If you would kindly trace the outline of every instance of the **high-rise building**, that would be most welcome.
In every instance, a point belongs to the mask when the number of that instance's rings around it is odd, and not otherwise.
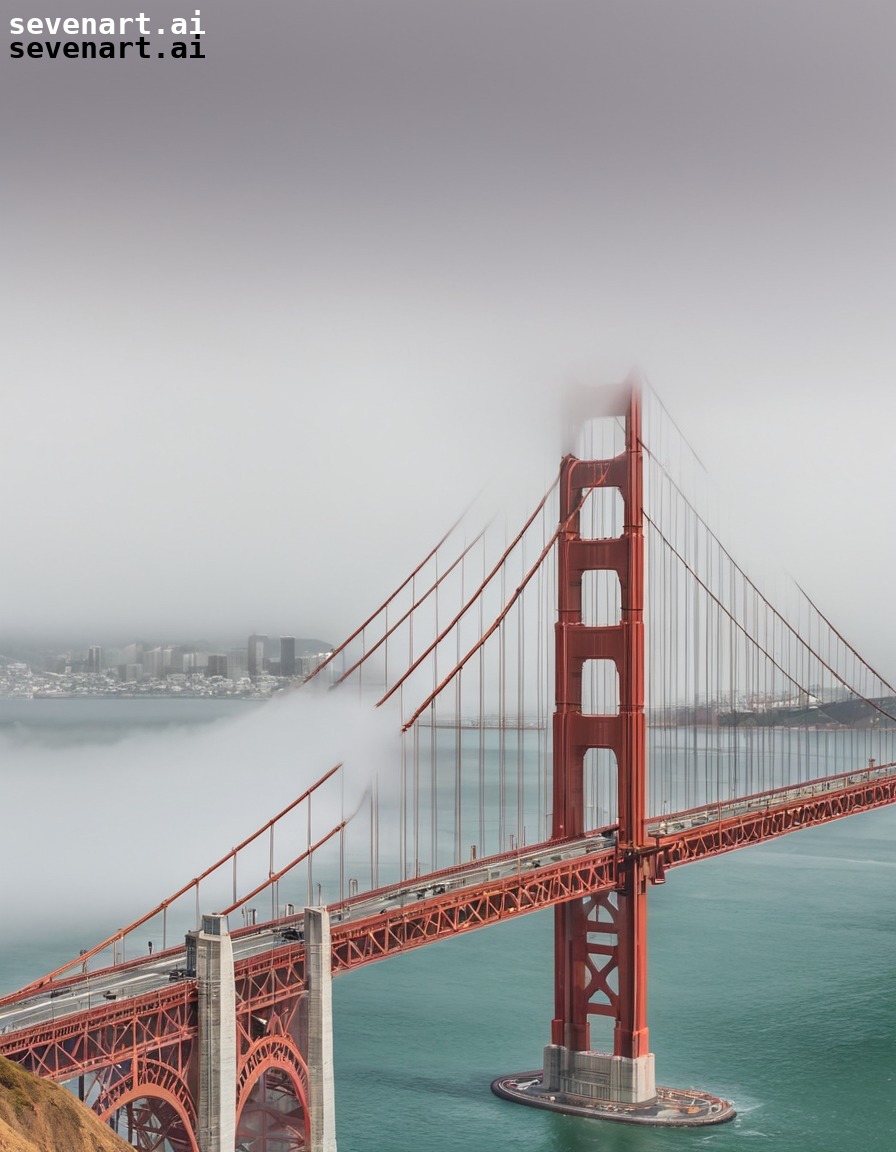
[[[248,640],[248,674],[251,678],[255,678],[263,671],[264,647],[267,636],[252,634]]]
[[[296,675],[296,641],[295,637],[280,637],[280,675],[286,677],[292,677]]]
[[[210,653],[208,656],[207,673],[209,677],[218,676],[226,677],[227,673],[227,658],[226,654],[214,654]]]
[[[226,672],[227,678],[234,680],[242,679],[247,674],[246,663],[246,650],[242,648],[234,648],[227,653]]]
[[[95,645],[89,648],[86,670],[89,673],[99,673],[102,669],[102,646]]]
[[[163,666],[165,674],[180,673],[184,672],[184,648],[181,646],[168,646],[163,649]]]
[[[194,651],[185,652],[183,658],[183,670],[186,674],[201,670],[207,669],[208,663],[208,653],[204,651]]]

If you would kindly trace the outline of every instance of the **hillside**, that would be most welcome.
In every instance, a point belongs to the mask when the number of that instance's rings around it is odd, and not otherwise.
[[[48,1081],[36,1077],[0,1056],[0,1152],[124,1152],[131,1147],[116,1135],[66,1090]]]

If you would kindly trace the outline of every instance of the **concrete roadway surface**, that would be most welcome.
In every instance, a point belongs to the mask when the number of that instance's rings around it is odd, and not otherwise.
[[[39,991],[27,999],[0,1009],[0,1035],[35,1025],[60,1020],[97,1006],[106,1001],[122,1000],[166,987],[174,980],[189,979],[184,970],[185,952],[184,948],[178,952],[168,951],[156,958],[148,957],[138,964],[130,963],[118,972],[112,967],[81,975],[75,980]],[[283,944],[282,936],[269,929],[262,929],[256,933],[233,941],[235,959],[242,959]]]

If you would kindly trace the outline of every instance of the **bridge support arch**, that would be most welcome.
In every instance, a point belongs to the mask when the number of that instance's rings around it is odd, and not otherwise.
[[[308,1070],[296,1044],[289,1035],[268,1035],[254,1043],[243,1059],[239,1072],[236,1126],[238,1146],[266,1148],[271,1137],[277,1148],[304,1149],[308,1147],[309,1117],[307,1097]]]
[[[151,1148],[157,1146],[158,1141],[168,1140],[173,1146],[181,1147],[188,1152],[201,1152],[196,1137],[196,1119],[192,1100],[187,1093],[185,1083],[166,1065],[153,1061],[141,1061],[136,1080],[127,1077],[105,1091],[93,1104],[93,1108],[104,1122],[110,1123],[123,1108],[129,1113],[129,1126],[136,1130],[129,1135],[138,1139],[137,1147]],[[148,1108],[142,1109],[139,1118],[134,1107],[141,1100],[147,1102]]]
[[[201,930],[186,934],[186,967],[195,973],[197,994],[196,1035],[187,1058],[172,1062],[135,1055],[104,1072],[88,1099],[91,1107],[107,1122],[124,1115],[123,1135],[137,1147],[151,1151],[167,1147],[180,1152],[228,1152],[244,1146],[256,1152],[336,1152],[332,1020],[332,946],[327,908],[305,909],[305,961],[301,996],[305,1001],[300,1023],[294,1027],[274,1013],[267,1033],[239,1048],[236,1009],[237,995],[232,944],[224,915],[203,915]]]

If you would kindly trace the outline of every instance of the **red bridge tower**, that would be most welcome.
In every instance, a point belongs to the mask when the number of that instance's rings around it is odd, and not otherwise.
[[[705,1124],[733,1118],[732,1105],[707,1094],[656,1087],[647,1026],[647,885],[664,882],[663,868],[656,842],[646,836],[647,736],[645,710],[645,567],[643,521],[643,468],[640,393],[634,384],[612,391],[590,390],[577,414],[580,421],[603,417],[624,419],[625,450],[608,460],[582,460],[568,454],[562,461],[560,477],[560,534],[558,540],[558,618],[556,624],[556,707],[553,720],[553,839],[580,837],[586,832],[585,759],[591,750],[609,750],[616,764],[618,888],[558,905],[555,909],[555,1008],[541,1076],[503,1078],[492,1085],[499,1095],[555,1110],[654,1124]],[[602,489],[618,489],[624,509],[622,535],[583,538],[580,516],[590,493]],[[590,572],[614,573],[619,583],[619,620],[597,625],[583,621],[583,576]],[[599,715],[583,712],[583,674],[588,661],[611,662],[618,678],[618,711],[605,706]],[[610,1017],[614,1022],[612,1052],[592,1051],[590,1016]]]

